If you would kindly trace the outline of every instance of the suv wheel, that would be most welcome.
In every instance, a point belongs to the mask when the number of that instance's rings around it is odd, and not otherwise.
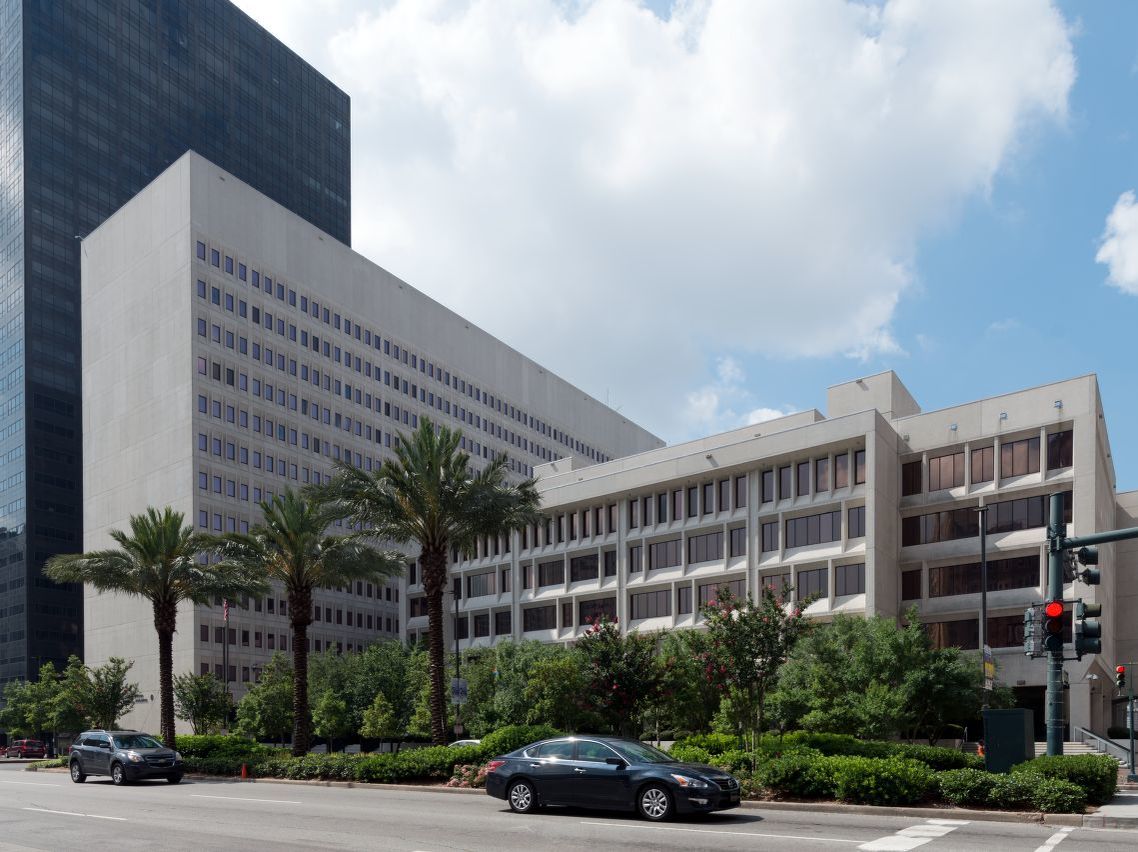
[[[123,765],[117,762],[112,765],[111,774],[113,784],[117,786],[121,786],[126,784],[128,780]]]
[[[83,783],[86,779],[86,775],[83,771],[79,761],[77,758],[70,761],[70,774],[71,780],[75,783]]]
[[[183,778],[183,774],[180,772],[167,776],[166,780],[171,784],[177,784],[181,782]]]

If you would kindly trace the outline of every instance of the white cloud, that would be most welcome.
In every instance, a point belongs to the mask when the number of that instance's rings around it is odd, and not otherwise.
[[[684,435],[704,435],[725,431],[745,425],[750,425],[784,416],[795,411],[793,407],[786,406],[779,408],[756,406],[755,396],[746,386],[746,376],[740,364],[731,356],[722,356],[717,361],[715,367],[716,380],[687,394],[685,407],[680,413]]]
[[[989,336],[1001,334],[1018,329],[1022,323],[1016,318],[1010,317],[999,320],[993,322],[988,325],[986,332]]]
[[[662,18],[628,0],[237,0],[241,5],[350,93],[353,107],[354,242],[357,249],[589,391],[611,385],[627,414],[669,437],[678,437],[691,406],[668,405],[680,388],[700,387],[710,351],[801,356],[903,354],[890,328],[895,307],[912,280],[916,241],[954,216],[964,198],[985,193],[1033,123],[1063,121],[1075,71],[1069,29],[1058,10],[1043,0],[891,0],[880,5],[836,0],[681,0]]]
[[[1124,292],[1138,296],[1138,208],[1134,191],[1129,190],[1121,194],[1107,219],[1101,245],[1096,255],[1096,261],[1108,265],[1108,281]]]

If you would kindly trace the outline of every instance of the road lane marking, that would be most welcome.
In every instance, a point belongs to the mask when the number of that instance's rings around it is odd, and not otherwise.
[[[207,795],[201,794],[191,794],[191,797],[214,799],[218,799],[265,803],[298,804],[304,804],[300,801],[284,800],[274,800],[254,798],[226,796]]]
[[[33,807],[24,807],[22,810],[63,815],[118,821],[129,821],[125,818],[101,815],[71,812]]]
[[[856,844],[862,841],[857,840],[812,836],[804,836],[707,829],[696,829],[673,827],[627,824],[593,821],[580,821],[586,825],[604,826],[611,828],[618,828],[695,833],[718,834],[783,839]]]
[[[63,785],[50,782],[31,782],[7,780],[0,779],[0,783],[34,786],[63,786]]]
[[[918,825],[908,827],[888,836],[862,844],[857,848],[869,852],[908,852],[930,842],[935,839],[946,835],[963,825],[967,825],[970,821],[943,819],[929,819]]]
[[[1049,837],[1045,843],[1036,848],[1035,852],[1052,852],[1056,846],[1069,836],[1075,829],[1075,827],[1065,827]]]

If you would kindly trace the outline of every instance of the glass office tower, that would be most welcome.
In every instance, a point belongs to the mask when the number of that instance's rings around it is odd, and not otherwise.
[[[32,676],[46,660],[62,666],[69,654],[82,652],[82,589],[55,586],[40,574],[49,555],[82,550],[82,452],[79,241],[190,148],[344,243],[350,243],[350,104],[347,96],[227,0],[0,0],[0,682]]]

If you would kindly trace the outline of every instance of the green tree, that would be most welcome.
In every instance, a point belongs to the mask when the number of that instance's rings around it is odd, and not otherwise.
[[[328,690],[320,695],[313,709],[313,725],[315,733],[328,740],[328,752],[332,753],[336,740],[347,736],[353,729],[347,703],[332,691]]]
[[[431,731],[432,741],[441,745],[447,741],[446,721],[447,695],[444,683],[443,595],[447,585],[447,566],[450,550],[471,551],[480,538],[504,534],[537,520],[539,500],[532,478],[514,485],[507,480],[507,456],[498,456],[478,472],[472,472],[471,457],[459,449],[461,434],[422,418],[418,429],[408,437],[400,434],[395,450],[396,457],[370,473],[339,461],[332,482],[315,488],[317,495],[339,507],[339,514],[371,531],[377,538],[405,545],[416,542],[420,550],[419,566],[427,600]]]
[[[400,732],[397,718],[394,710],[383,693],[379,692],[364,713],[360,733],[364,737],[383,741],[396,738]]]
[[[561,730],[571,732],[586,731],[598,727],[600,721],[584,704],[583,700],[586,684],[580,661],[575,655],[563,654],[541,659],[532,666],[526,684],[524,694],[529,705],[525,721],[530,724],[549,724]]]
[[[661,643],[659,655],[662,663],[662,679],[658,709],[661,729],[678,733],[704,732],[710,728],[714,715],[720,704],[720,691],[705,677],[704,655],[710,650],[706,632],[694,630],[676,630],[667,634]]]
[[[358,534],[332,535],[327,530],[343,513],[316,500],[308,499],[289,488],[284,493],[260,504],[263,520],[246,534],[230,533],[212,541],[223,558],[217,567],[280,582],[286,590],[292,636],[293,672],[293,755],[308,753],[311,735],[311,717],[308,695],[308,628],[313,618],[313,591],[318,587],[348,585],[358,580],[378,582],[403,569],[403,555],[378,549]]]
[[[70,706],[85,723],[80,727],[89,726],[111,730],[117,727],[117,721],[122,715],[133,707],[142,694],[136,684],[128,682],[127,677],[133,663],[117,657],[111,657],[106,664],[96,667],[85,667],[77,657],[72,656],[62,676],[60,692],[56,697],[57,713],[61,705]]]
[[[583,687],[581,699],[586,709],[595,714],[604,729],[626,736],[639,736],[641,716],[645,709],[654,705],[659,696],[662,680],[662,672],[656,653],[657,636],[634,633],[623,635],[618,625],[603,616],[590,626],[573,648],[581,666]]]
[[[190,722],[194,734],[208,734],[221,727],[228,717],[231,704],[231,696],[223,683],[210,673],[198,675],[185,673],[174,677],[174,692],[177,718]]]
[[[505,639],[488,648],[473,649],[464,654],[462,668],[468,683],[468,700],[463,709],[463,718],[471,736],[480,737],[503,726],[525,724],[530,710],[530,702],[526,696],[526,688],[534,667],[543,661],[570,655],[571,650],[561,645],[543,643],[531,640],[516,642]]]
[[[183,526],[183,514],[168,507],[161,512],[150,506],[144,514],[131,516],[129,533],[115,529],[109,534],[119,548],[81,554],[61,555],[50,558],[45,566],[44,573],[56,582],[78,582],[92,584],[99,592],[118,592],[150,601],[159,648],[159,683],[161,736],[167,746],[174,747],[175,728],[172,647],[179,603],[186,599],[203,605],[216,595],[232,598],[263,592],[264,585],[258,576],[233,566],[204,563],[201,558],[210,550],[207,538],[194,532],[192,526]]]
[[[261,739],[283,740],[293,727],[293,672],[284,654],[276,653],[263,668],[259,682],[253,685],[239,703],[237,709],[237,731],[246,736]]]
[[[737,731],[749,731],[755,737],[765,729],[763,710],[767,692],[771,689],[788,654],[808,626],[798,608],[787,609],[768,587],[763,587],[759,600],[740,601],[725,588],[719,590],[717,599],[708,601],[702,608],[707,628],[708,647],[703,656],[705,677],[727,697]]]
[[[32,721],[38,714],[37,699],[34,693],[35,682],[14,679],[3,688],[3,704],[0,708],[0,729],[10,734],[27,736],[36,734],[43,730]]]

